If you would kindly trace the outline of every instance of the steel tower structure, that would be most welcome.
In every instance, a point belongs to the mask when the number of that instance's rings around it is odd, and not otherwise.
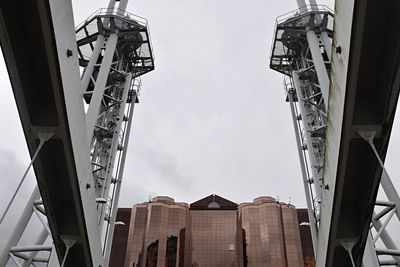
[[[328,107],[330,92],[330,80],[331,70],[331,58],[333,33],[333,12],[324,5],[317,5],[316,0],[311,0],[308,6],[304,0],[297,0],[298,9],[278,17],[276,21],[275,31],[270,58],[270,68],[285,75],[284,80],[284,88],[291,111],[307,204],[314,251],[318,252],[318,242],[320,215],[321,191],[329,190],[329,186],[324,180],[326,137],[326,132],[328,124]],[[399,219],[400,198],[385,169],[381,158],[374,144],[374,133],[361,131],[357,132],[371,147],[382,169],[381,187],[388,199],[384,201],[376,200],[376,209],[370,225],[376,230],[370,232],[366,243],[363,261],[364,266],[400,265],[400,252],[386,229],[386,227],[395,213]],[[348,253],[351,263],[355,266],[352,254],[352,250],[356,240],[343,240],[341,245]],[[335,53],[341,53],[341,47],[337,46],[334,50]],[[383,244],[384,248],[378,248]]]
[[[332,26],[333,14],[326,6],[310,6],[300,3],[299,9],[277,18],[276,33],[273,43],[270,65],[271,68],[285,75],[284,84],[291,110],[300,160],[309,215],[314,251],[316,251],[317,241],[317,224],[320,211],[319,206],[323,184],[323,172],[325,133],[327,125],[327,106],[329,94],[329,61],[331,48],[330,41],[332,34]]]
[[[73,250],[74,246],[80,246],[83,241],[73,236],[60,235],[55,229],[68,228],[69,221],[57,221],[56,226],[46,219],[47,204],[40,196],[39,187],[35,188],[21,217],[16,224],[12,234],[0,256],[0,266],[5,266],[11,257],[17,266],[34,266],[41,262],[48,262],[49,266],[77,266],[77,261],[81,266],[98,262],[103,266],[108,266],[114,229],[118,203],[126,158],[134,107],[138,100],[141,87],[140,76],[154,69],[154,60],[147,20],[141,17],[126,12],[127,0],[110,0],[108,7],[97,11],[76,28],[76,47],[66,50],[66,57],[76,57],[81,73],[80,92],[83,97],[80,104],[86,111],[86,136],[80,136],[86,139],[89,147],[82,149],[89,154],[79,156],[90,157],[92,180],[85,185],[87,190],[93,189],[95,199],[91,200],[90,208],[97,211],[93,213],[96,218],[84,218],[89,222],[98,222],[94,225],[88,225],[89,228],[99,228],[94,232],[99,234],[96,240],[100,240],[101,244],[92,244],[92,247],[101,247],[101,259],[92,259],[91,263],[83,263],[78,252]],[[43,224],[43,228],[33,246],[19,246],[20,239],[32,217],[34,212]],[[39,143],[28,168],[33,165],[36,169],[35,160],[55,133],[39,134]],[[56,251],[48,256],[43,257],[44,252]],[[48,235],[54,244],[48,245]],[[47,106],[52,103],[42,103]],[[21,186],[26,174],[20,183]]]

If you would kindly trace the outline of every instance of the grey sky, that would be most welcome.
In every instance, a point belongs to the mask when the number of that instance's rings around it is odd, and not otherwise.
[[[275,18],[296,8],[296,0],[258,0],[244,1],[222,0],[131,0],[127,10],[149,19],[152,40],[156,58],[156,69],[142,78],[143,84],[139,105],[135,108],[135,116],[119,206],[130,206],[138,202],[148,201],[149,196],[168,195],[178,201],[191,202],[213,193],[217,194],[237,202],[249,201],[260,195],[279,196],[280,200],[288,202],[290,197],[294,205],[304,207],[305,201],[289,107],[286,103],[282,85],[283,76],[267,68]],[[0,167],[3,175],[0,190],[0,212],[4,210],[6,200],[10,198],[29,161],[25,142],[3,59],[0,57],[0,96],[2,100],[0,119],[2,143],[0,147]],[[394,127],[386,165],[396,185],[400,189],[400,167],[396,160],[400,151],[400,129],[398,118]],[[107,1],[101,0],[81,1],[73,0],[76,25],[91,14],[95,9],[107,6]],[[34,176],[30,174],[19,198],[27,197],[30,188],[34,183]],[[323,2],[333,9],[333,0]],[[13,213],[17,213],[18,205],[13,205]]]

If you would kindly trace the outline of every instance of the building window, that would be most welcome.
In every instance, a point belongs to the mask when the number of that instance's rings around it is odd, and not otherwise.
[[[220,205],[215,201],[213,201],[208,204],[208,208],[220,208]]]
[[[184,267],[185,253],[185,228],[183,228],[180,230],[179,243],[179,249],[180,247],[179,254],[179,267]]]
[[[243,266],[246,267],[248,266],[248,262],[247,249],[247,245],[246,234],[245,229],[242,229],[243,251]]]
[[[158,251],[159,240],[156,240],[156,241],[150,244],[147,248],[146,266],[147,267],[157,267],[157,263]]]
[[[171,236],[167,238],[166,253],[166,267],[174,267],[176,266],[177,250],[177,237],[175,236]]]

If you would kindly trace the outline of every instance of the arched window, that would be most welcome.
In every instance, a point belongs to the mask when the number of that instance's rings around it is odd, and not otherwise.
[[[208,208],[220,208],[220,205],[215,201],[213,201],[208,204]]]

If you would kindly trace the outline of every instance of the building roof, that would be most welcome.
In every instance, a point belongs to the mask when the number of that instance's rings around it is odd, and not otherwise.
[[[235,203],[217,195],[213,194],[211,195],[206,197],[190,204],[190,209],[193,210],[237,210],[239,205]]]

